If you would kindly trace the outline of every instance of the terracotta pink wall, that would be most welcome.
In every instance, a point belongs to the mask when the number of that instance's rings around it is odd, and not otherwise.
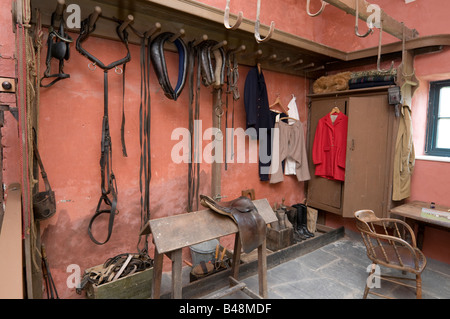
[[[113,72],[109,73],[110,123],[113,148],[113,169],[117,179],[119,213],[115,220],[113,235],[107,244],[98,246],[91,242],[87,233],[88,223],[95,210],[100,194],[100,169],[99,164],[101,124],[103,113],[103,72],[99,69],[93,72],[88,69],[88,61],[74,50],[70,60],[65,64],[65,72],[72,74],[70,79],[61,81],[52,87],[41,90],[39,145],[51,184],[55,192],[58,208],[55,216],[41,224],[42,238],[46,244],[53,275],[63,298],[77,297],[73,290],[66,289],[65,282],[67,277],[66,268],[69,264],[78,264],[83,269],[102,263],[108,258],[124,252],[135,251],[140,227],[139,192],[139,96],[140,89],[139,66],[139,47],[131,45],[132,60],[127,66],[126,99],[125,103],[127,158],[122,156],[120,140],[122,77]],[[152,131],[151,136],[152,160],[152,176],[150,192],[151,219],[185,213],[187,205],[187,164],[175,164],[171,158],[171,152],[178,140],[171,141],[172,130],[179,128],[188,128],[188,86],[176,102],[166,99],[152,69],[151,82]],[[267,198],[271,204],[286,198],[286,203],[294,204],[304,199],[303,183],[299,183],[295,177],[287,176],[284,183],[274,186],[259,181],[257,164],[230,163],[227,171],[222,170],[222,194],[230,199],[240,196],[242,190],[254,188],[257,198]],[[274,101],[278,92],[283,103],[287,106],[292,94],[296,96],[301,119],[306,129],[305,84],[304,79],[273,72],[264,72],[269,93],[269,100]],[[124,54],[120,43],[92,37],[85,44],[86,50],[93,50],[102,61],[112,61]],[[201,87],[201,116],[203,131],[212,126],[212,101],[211,88]],[[249,67],[239,67],[241,99],[235,105],[235,127],[245,127],[246,118],[243,103],[244,83]],[[200,193],[209,194],[211,181],[210,164],[202,163]],[[94,230],[98,239],[104,239],[108,219],[104,218],[96,223]],[[167,53],[170,65],[177,64],[177,55]],[[171,67],[171,79],[175,79],[177,75],[175,68]],[[189,251],[185,249],[183,258],[190,260]],[[164,270],[170,270],[170,265],[166,261]],[[231,239],[226,239],[223,244],[231,244]],[[211,141],[203,140],[203,148]],[[153,244],[150,252],[153,257]]]
[[[5,124],[2,130],[3,156],[3,178],[6,185],[16,182],[20,182],[20,169],[18,160],[20,155],[19,140],[17,126],[17,122],[10,112],[4,112],[5,116]],[[15,56],[16,52],[15,35],[12,30],[11,7],[11,1],[6,2],[0,11],[0,18],[2,29],[6,32],[0,32],[0,76],[13,78],[16,77],[16,63]],[[15,94],[7,93],[0,93],[0,104],[4,104],[16,107],[16,99]]]
[[[41,100],[39,142],[43,160],[56,196],[58,208],[56,215],[41,224],[42,240],[46,243],[51,269],[61,298],[78,298],[74,291],[66,286],[68,264],[78,264],[82,269],[103,263],[106,259],[120,253],[135,251],[139,228],[139,143],[138,126],[139,90],[139,47],[131,45],[132,60],[127,66],[126,107],[126,137],[128,158],[122,157],[120,142],[121,96],[121,77],[112,72],[109,77],[110,91],[110,120],[113,149],[113,168],[117,179],[119,194],[119,211],[111,240],[105,246],[97,246],[90,241],[87,232],[88,222],[95,210],[100,193],[100,169],[99,164],[101,119],[103,114],[103,73],[99,70],[92,72],[87,68],[88,60],[72,49],[71,59],[66,63],[65,70],[72,78],[58,82],[53,88],[41,90]],[[151,92],[152,104],[152,154],[151,217],[156,218],[185,212],[187,200],[187,164],[174,164],[170,157],[171,148],[178,142],[169,139],[174,128],[188,127],[188,93],[186,87],[177,103],[165,98],[152,70]],[[275,9],[262,2],[261,23],[268,24],[274,19],[277,28],[347,51],[377,45],[377,33],[362,41],[353,35],[354,18],[328,5],[322,15],[316,18],[309,18],[305,12],[305,1],[285,0],[282,5],[277,2]],[[222,193],[230,199],[240,195],[242,189],[255,188],[257,198],[267,198],[271,205],[285,197],[287,205],[304,200],[304,184],[297,182],[293,176],[286,177],[283,183],[276,185],[259,182],[256,164],[230,164],[227,171],[222,170]],[[379,4],[387,13],[400,20],[405,19],[406,24],[419,30],[421,35],[448,33],[443,12],[449,12],[450,3],[444,0],[424,2],[418,1],[410,5],[385,0],[371,2]],[[417,161],[411,199],[432,200],[448,204],[444,175],[449,176],[450,164]],[[279,73],[264,71],[271,102],[279,92],[283,104],[287,104],[293,93],[296,97],[302,123],[306,124],[307,110],[305,103],[305,93],[308,89],[304,79]],[[449,50],[445,52],[416,58],[416,73],[426,81],[435,74],[450,73]],[[419,153],[423,142],[423,127],[427,92],[424,84],[417,93],[413,105],[415,139]],[[122,55],[123,50],[119,43],[91,37],[85,46],[95,51],[102,60],[111,61]],[[201,110],[203,130],[211,126],[212,98],[209,89],[202,87]],[[232,2],[231,12],[243,10],[245,17],[253,20],[256,16],[256,2],[237,0]],[[201,192],[209,193],[211,176],[209,164],[201,164]],[[244,127],[246,118],[242,98],[236,105],[236,127]],[[14,168],[18,158],[17,154],[5,162],[13,173],[10,182],[21,175]],[[241,66],[239,88],[243,97],[244,81],[249,68]],[[224,9],[225,1],[205,0],[202,2]],[[168,53],[169,65],[176,63],[176,56]],[[433,232],[429,239],[443,238],[441,233]],[[1,16],[10,17],[10,9],[2,9]],[[318,10],[318,1],[312,0],[312,11]],[[13,138],[18,131],[13,127],[8,132]],[[7,146],[14,150],[14,139],[10,139]],[[384,43],[395,40],[383,34]],[[105,220],[99,226],[104,231],[107,225]],[[430,242],[426,238],[425,247],[430,251]],[[185,249],[183,258],[189,259],[189,252]],[[15,38],[12,34],[8,40],[0,39],[9,43]],[[177,76],[172,69],[171,79]],[[2,56],[7,49],[2,45]],[[442,256],[434,253],[432,259]],[[166,259],[165,270],[170,269]],[[225,245],[232,241],[226,238]],[[437,246],[442,252],[443,246]]]

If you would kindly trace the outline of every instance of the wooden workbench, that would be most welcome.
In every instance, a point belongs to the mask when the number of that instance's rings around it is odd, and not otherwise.
[[[450,221],[445,221],[433,218],[429,218],[422,216],[422,208],[430,208],[430,202],[414,201],[395,207],[390,210],[390,214],[392,214],[404,217],[406,219],[405,221],[411,224],[417,224],[418,228],[417,233],[417,245],[419,249],[423,248],[424,233],[424,229],[425,225],[449,231],[450,229]],[[448,212],[450,208],[442,205],[435,205],[435,210],[438,211]]]
[[[155,247],[154,266],[152,293],[152,299],[159,299],[160,293],[163,263],[163,255],[168,256],[172,261],[172,297],[177,299],[182,298],[182,282],[181,278],[182,258],[182,248],[187,247],[209,240],[232,234],[235,234],[235,240],[232,265],[232,278],[238,279],[241,248],[239,237],[238,227],[232,219],[227,216],[216,213],[209,209],[187,213],[151,220],[147,223],[141,231],[141,235],[152,233]],[[267,298],[267,278],[266,243],[265,240],[258,249],[258,263],[259,293],[263,298]],[[266,199],[254,200],[253,203],[267,224],[274,222],[277,218]]]

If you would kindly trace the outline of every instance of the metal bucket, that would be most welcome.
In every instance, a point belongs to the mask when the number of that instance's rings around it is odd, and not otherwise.
[[[213,239],[213,240],[206,241],[195,245],[190,246],[190,249],[193,267],[197,266],[202,260],[206,263],[214,259],[214,255],[216,248],[217,245],[219,245],[219,241],[217,239]]]

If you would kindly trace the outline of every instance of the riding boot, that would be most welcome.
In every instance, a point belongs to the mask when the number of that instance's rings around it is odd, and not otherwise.
[[[309,238],[306,234],[303,227],[302,226],[302,210],[299,203],[292,206],[296,209],[296,223],[294,231],[301,240],[305,240],[308,238]]]
[[[306,236],[307,234],[309,238],[310,237],[314,237],[315,236],[314,233],[313,233],[308,230],[307,223],[308,219],[307,218],[307,209],[306,205],[302,205],[302,224],[304,228]]]
[[[293,206],[292,207],[287,214],[289,220],[293,226],[294,236],[295,243],[296,242],[301,242],[301,241],[306,239],[306,237],[299,233],[298,228],[299,221],[298,218],[297,208]]]
[[[298,229],[299,231],[304,237],[309,238],[311,237],[309,233],[306,228],[306,224],[304,224],[304,217],[306,214],[306,207],[301,204],[300,204],[297,209],[297,214],[298,214],[297,218],[298,222]]]

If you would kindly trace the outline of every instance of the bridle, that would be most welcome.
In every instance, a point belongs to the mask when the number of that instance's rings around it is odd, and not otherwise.
[[[93,66],[99,66],[104,72],[104,113],[102,125],[101,152],[100,162],[101,172],[101,194],[95,213],[89,222],[88,231],[90,237],[93,242],[99,245],[105,244],[111,237],[115,214],[117,214],[117,186],[115,176],[112,169],[112,147],[109,124],[108,109],[108,71],[112,69],[118,70],[119,65],[123,65],[123,89],[125,86],[125,65],[131,58],[128,46],[128,34],[125,29],[121,33],[119,29],[122,22],[117,19],[112,20],[118,23],[116,31],[121,41],[126,48],[127,52],[126,56],[118,60],[106,65],[96,57],[84,49],[81,44],[88,39],[89,35],[95,30],[95,23],[91,28],[89,24],[89,17],[81,22],[80,34],[76,42],[76,48],[80,53],[91,61]],[[106,239],[102,242],[96,240],[92,233],[92,225],[96,218],[103,214],[109,214],[108,234]],[[124,115],[122,118],[122,139],[124,155],[126,156],[126,151],[124,147],[123,129],[124,119]],[[103,202],[107,208],[101,209]]]
[[[53,28],[55,16],[55,11],[51,17],[51,25],[49,28],[49,32],[47,44],[46,69],[43,76],[40,81],[41,82],[40,87],[49,87],[51,86],[60,80],[70,78],[69,74],[64,73],[64,60],[68,60],[70,57],[69,44],[74,41],[72,39],[64,30],[64,19],[61,19],[59,29],[58,31]],[[59,73],[51,74],[51,62],[52,58],[59,60]],[[43,84],[42,80],[46,78],[56,78],[47,84]]]

